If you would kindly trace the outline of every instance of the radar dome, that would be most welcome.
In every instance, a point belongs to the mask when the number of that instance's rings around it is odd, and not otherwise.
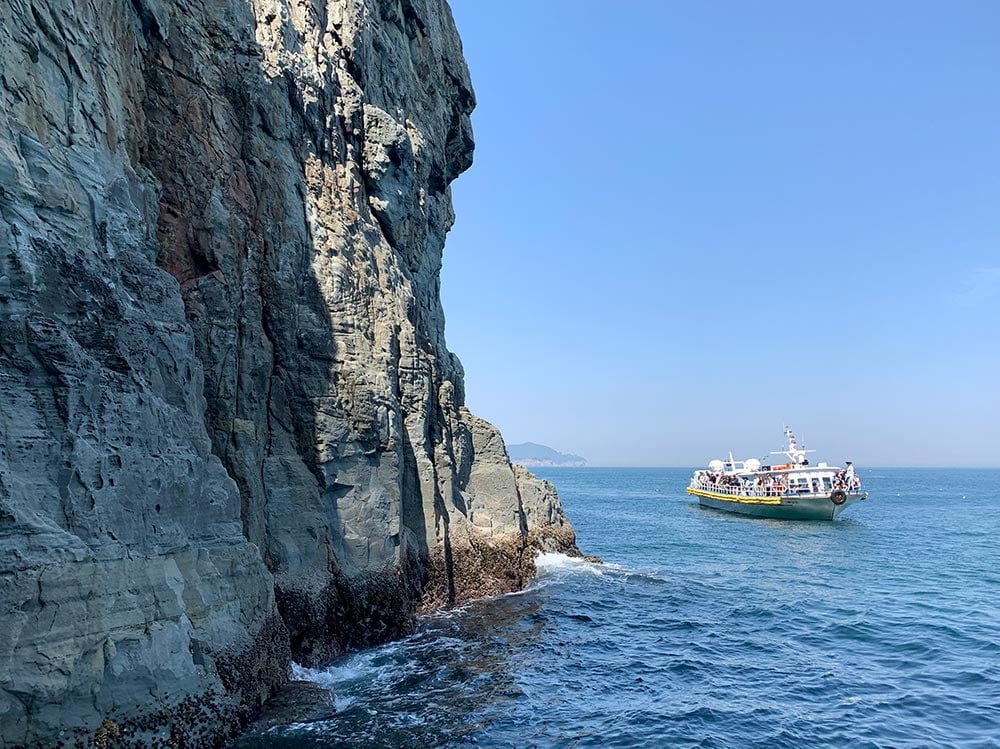
[[[708,465],[709,470],[716,472],[722,472],[724,469],[724,464],[722,460],[715,459],[711,461]]]
[[[761,463],[758,459],[752,458],[745,461],[745,468],[750,471],[757,471],[761,468]]]

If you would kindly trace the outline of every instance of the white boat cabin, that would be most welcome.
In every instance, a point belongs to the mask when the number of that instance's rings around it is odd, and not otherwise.
[[[728,461],[714,460],[709,463],[707,470],[696,471],[691,483],[693,487],[721,494],[747,496],[828,495],[840,490],[849,494],[861,493],[861,482],[850,463],[847,469],[821,462],[814,466],[810,466],[805,454],[813,451],[800,448],[791,429],[786,427],[785,434],[789,441],[787,450],[770,453],[774,455],[784,455],[787,462],[779,465],[768,465],[757,459],[736,461],[730,452]]]

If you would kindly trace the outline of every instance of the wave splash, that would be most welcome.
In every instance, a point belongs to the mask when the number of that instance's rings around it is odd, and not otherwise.
[[[573,557],[557,552],[541,552],[535,558],[535,562],[539,575],[554,574],[566,571],[585,571],[594,572],[605,565],[594,562],[587,561],[579,557]]]

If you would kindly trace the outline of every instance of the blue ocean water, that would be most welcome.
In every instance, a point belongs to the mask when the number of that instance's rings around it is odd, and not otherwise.
[[[557,485],[584,552],[605,558],[606,566],[550,555],[541,558],[539,579],[527,592],[472,604],[424,620],[418,632],[405,640],[348,656],[327,670],[301,673],[335,690],[338,709],[335,719],[274,729],[262,745],[278,747],[419,747],[848,746],[853,747],[1000,746],[1000,470],[878,469],[861,471],[871,499],[853,506],[836,522],[786,522],[745,518],[702,509],[683,492],[691,471],[676,469],[542,469],[537,472]]]

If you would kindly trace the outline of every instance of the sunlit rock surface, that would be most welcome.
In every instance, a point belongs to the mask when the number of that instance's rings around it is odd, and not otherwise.
[[[442,0],[340,0],[333,2],[130,0],[6,0],[0,17],[0,744],[50,745],[59,730],[64,740],[147,742],[154,736],[205,744],[227,734],[286,679],[290,657],[315,665],[345,650],[404,634],[416,613],[464,598],[517,589],[533,574],[536,548],[574,550],[574,536],[551,486],[511,467],[500,433],[465,409],[461,365],[445,346],[439,275],[445,236],[453,222],[449,183],[472,163],[472,88],[450,12]]]

